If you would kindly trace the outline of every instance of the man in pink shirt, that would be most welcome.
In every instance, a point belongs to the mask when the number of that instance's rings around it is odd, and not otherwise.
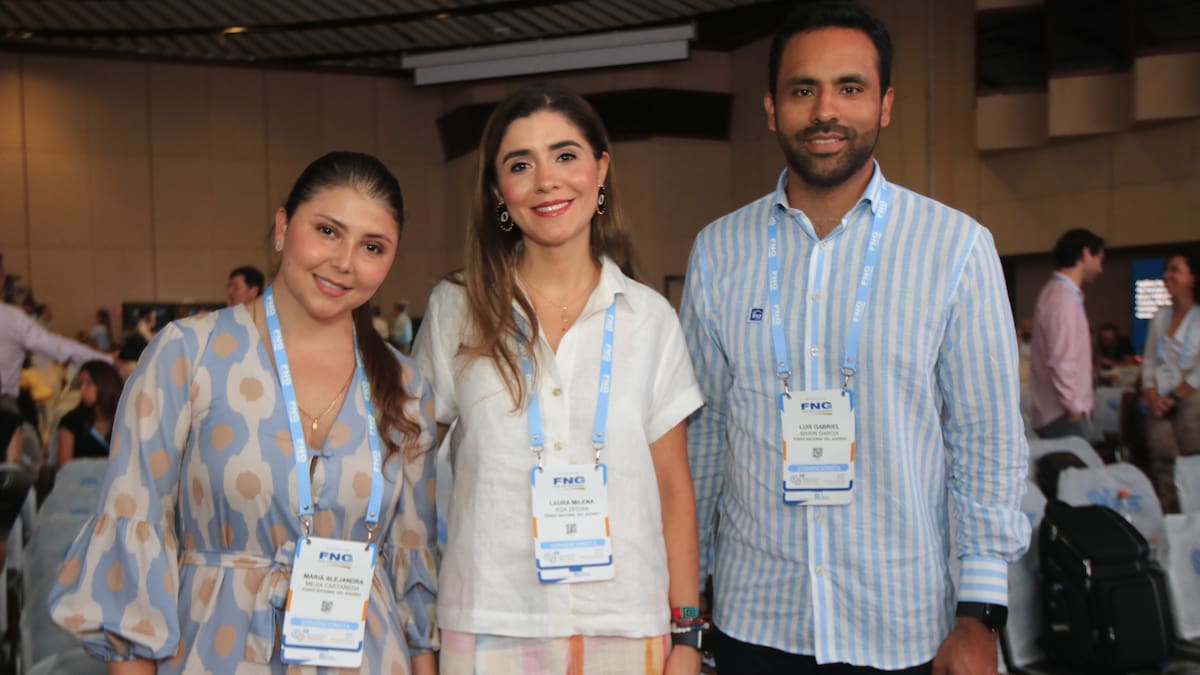
[[[1101,439],[1090,420],[1094,405],[1093,366],[1090,328],[1084,307],[1083,287],[1102,273],[1105,240],[1088,230],[1074,229],[1061,236],[1053,251],[1056,271],[1040,292],[1035,310],[1030,362],[1033,426],[1039,436],[1045,438],[1080,436],[1094,443]]]

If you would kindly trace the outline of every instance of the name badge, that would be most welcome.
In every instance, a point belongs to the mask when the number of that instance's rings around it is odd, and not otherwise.
[[[573,583],[608,580],[614,577],[613,553],[607,506],[607,469],[605,464],[574,464],[533,468],[531,473],[534,546],[538,579],[544,583]]]
[[[855,425],[852,393],[836,389],[808,392],[793,392],[790,397],[780,396],[783,434],[783,499],[785,504],[830,506],[850,504],[853,492],[855,451]]]
[[[374,544],[316,537],[302,538],[297,542],[281,637],[281,656],[284,663],[339,668],[359,668],[362,662],[364,637],[370,589],[373,581],[377,550]]]

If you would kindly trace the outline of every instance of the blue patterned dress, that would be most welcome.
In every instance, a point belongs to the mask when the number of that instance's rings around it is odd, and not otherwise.
[[[110,466],[98,509],[68,552],[49,603],[55,622],[79,636],[88,651],[105,660],[159,659],[158,673],[206,673],[236,675],[325,672],[317,667],[289,668],[279,661],[279,632],[299,523],[296,514],[296,471],[282,396],[268,350],[243,305],[169,324],[152,342],[126,386],[115,421]],[[407,414],[421,423],[421,437],[385,462],[380,557],[371,594],[362,673],[399,675],[410,672],[410,654],[437,647],[434,614],[436,581],[435,462],[432,405],[428,385],[405,356],[395,355],[412,399]],[[312,477],[316,535],[366,541],[364,518],[371,485],[371,468],[363,405],[356,380],[329,432]]]

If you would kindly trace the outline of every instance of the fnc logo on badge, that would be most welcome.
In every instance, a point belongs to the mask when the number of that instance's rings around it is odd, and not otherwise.
[[[552,483],[555,488],[577,490],[585,490],[587,481],[584,475],[567,475],[565,476],[555,476]]]
[[[799,403],[799,410],[804,413],[812,414],[833,415],[833,405],[831,401],[803,401]]]
[[[325,551],[321,551],[318,555],[318,561],[329,564],[348,569],[352,566],[353,560],[353,555],[347,552]]]
[[[764,312],[763,308],[754,307],[750,310],[749,317],[749,322],[761,322],[764,316]]]

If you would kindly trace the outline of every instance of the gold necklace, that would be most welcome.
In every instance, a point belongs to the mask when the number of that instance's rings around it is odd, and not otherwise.
[[[302,408],[297,400],[296,405],[302,415],[308,417],[311,421],[311,430],[315,432],[318,430],[319,422],[347,392],[356,370],[352,369],[349,377],[341,389],[321,413],[314,417],[311,413],[309,413]]]
[[[576,303],[572,301],[567,304],[556,302],[550,299],[534,285],[522,276],[518,275],[523,284],[533,291],[540,299],[549,304],[560,309],[560,319],[562,323],[562,329],[564,333],[569,326],[573,318],[569,310],[570,306]]]

